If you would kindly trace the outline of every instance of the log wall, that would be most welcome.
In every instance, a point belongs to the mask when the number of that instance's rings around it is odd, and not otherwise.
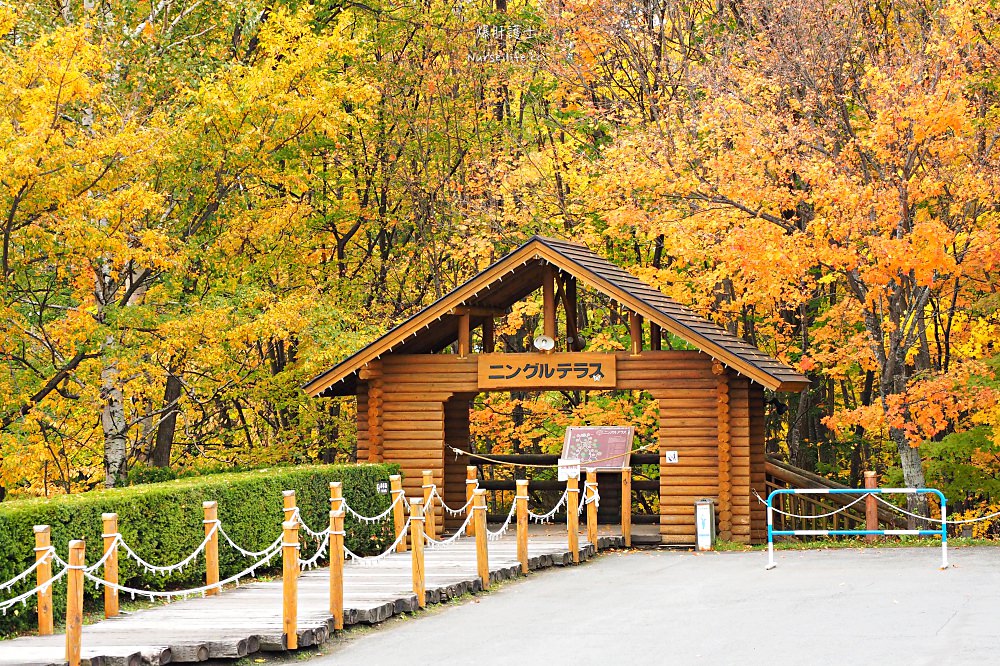
[[[763,475],[763,389],[729,368],[717,376],[709,356],[698,351],[645,351],[641,355],[619,354],[617,360],[617,389],[649,391],[659,405],[660,481],[660,534],[664,544],[691,545],[695,540],[694,501],[703,497],[719,498],[721,474],[728,487],[728,536],[739,542],[760,541],[760,511],[751,512],[750,487],[756,487]],[[372,386],[358,384],[359,460],[372,456],[371,436],[381,435],[382,459],[400,464],[407,496],[419,496],[422,470],[431,470],[447,504],[458,507],[465,503],[465,459],[446,454],[445,444],[468,447],[468,403],[478,392],[476,356],[462,358],[455,355],[401,355],[384,357],[376,376],[381,403],[381,424],[368,423],[372,410]],[[720,417],[729,423],[729,459],[720,463]],[[665,464],[662,452],[669,450],[678,451],[678,464]],[[720,384],[726,385],[727,407],[720,411]]]
[[[766,434],[764,388],[752,382],[749,386],[749,397],[748,402],[749,410],[751,495],[749,499],[751,527],[751,543],[764,543],[767,537],[766,516],[766,508],[753,496],[752,491],[756,491],[761,497],[767,497],[765,438]]]

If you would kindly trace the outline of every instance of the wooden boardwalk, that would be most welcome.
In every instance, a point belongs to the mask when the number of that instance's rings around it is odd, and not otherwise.
[[[214,597],[189,599],[131,613],[83,627],[83,663],[93,666],[120,665],[133,666],[205,661],[209,659],[238,658],[260,651],[279,651],[285,649],[282,634],[282,581],[249,583]],[[412,590],[410,552],[389,555],[375,566],[363,566],[349,561],[344,570],[345,624],[380,623],[392,615],[417,610],[417,599]],[[447,546],[425,550],[427,603],[437,603],[482,589],[477,573],[475,539],[465,538]],[[329,577],[326,568],[303,572],[299,581],[298,639],[300,648],[323,643],[332,631],[333,620],[328,611]],[[65,636],[56,635],[0,641],[0,666],[65,665]],[[566,533],[531,536],[529,546],[531,570],[572,563]],[[490,582],[507,580],[520,574],[513,533],[489,544]],[[621,536],[599,536],[599,549],[622,546]],[[580,535],[580,561],[595,555],[595,548]]]

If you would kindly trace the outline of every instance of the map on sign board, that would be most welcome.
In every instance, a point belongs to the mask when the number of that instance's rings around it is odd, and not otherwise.
[[[632,442],[634,435],[634,426],[587,426],[585,427],[567,427],[561,458],[579,460],[580,468],[600,471],[618,471],[629,467]]]

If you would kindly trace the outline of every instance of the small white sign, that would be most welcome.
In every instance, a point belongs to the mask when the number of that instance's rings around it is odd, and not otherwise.
[[[566,481],[570,478],[580,478],[580,459],[559,459],[558,464],[558,481]]]
[[[678,451],[664,451],[664,462],[668,464],[673,464],[678,463]]]

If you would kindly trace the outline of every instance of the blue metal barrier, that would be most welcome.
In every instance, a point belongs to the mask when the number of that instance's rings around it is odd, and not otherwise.
[[[769,494],[767,501],[768,559],[767,570],[775,568],[773,545],[773,536],[853,536],[876,535],[917,535],[926,536],[937,535],[941,537],[942,569],[948,569],[947,542],[947,501],[945,495],[937,489],[921,488],[875,488],[871,489],[776,489]],[[941,529],[887,530],[860,530],[856,529],[832,530],[774,530],[773,525],[773,498],[783,494],[842,494],[865,495],[906,494],[934,494],[939,497],[941,505]]]

